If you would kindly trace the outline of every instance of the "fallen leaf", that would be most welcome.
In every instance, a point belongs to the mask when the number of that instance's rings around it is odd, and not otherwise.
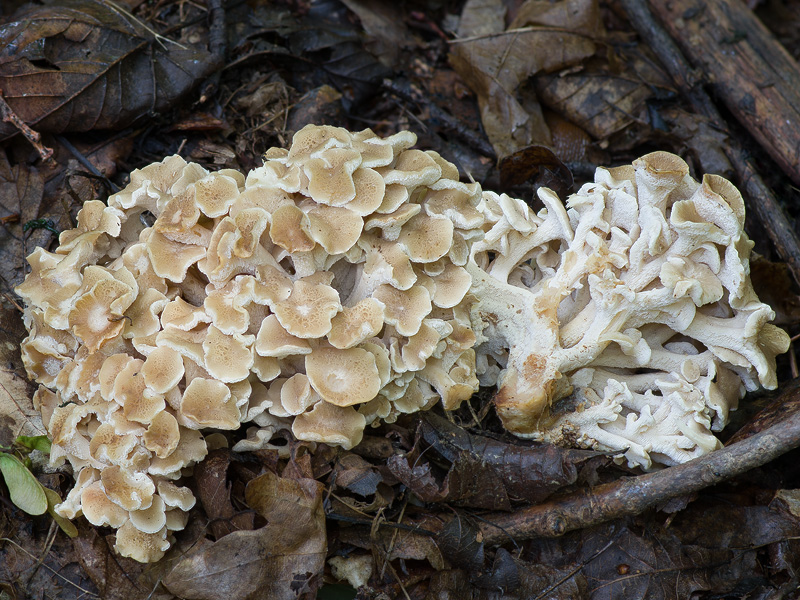
[[[672,94],[671,82],[668,76],[642,55],[641,49],[619,50],[620,55],[611,61],[599,58],[586,61],[580,71],[564,74],[559,73],[541,74],[535,78],[536,93],[542,103],[588,132],[596,139],[604,139],[636,122],[650,124],[647,101],[659,94]],[[638,136],[632,143],[644,141]]]
[[[234,531],[242,529],[252,529],[253,522],[252,515],[248,513],[237,514],[232,504],[230,487],[227,482],[227,473],[231,458],[229,449],[219,449],[211,452],[195,469],[194,477],[196,482],[198,498],[209,519],[211,529],[215,538],[219,539]]]
[[[27,333],[17,310],[9,307],[6,303],[0,303],[0,377],[0,445],[8,447],[21,435],[35,436],[46,435],[46,431],[42,422],[40,413],[33,408],[32,395],[36,388],[34,384],[29,383],[26,377],[20,354],[19,344]]]
[[[27,5],[0,26],[0,87],[9,105],[29,126],[44,132],[86,131],[94,129],[120,128],[149,113],[166,111],[182,96],[219,66],[212,54],[204,50],[184,47],[163,38],[156,39],[153,32],[136,19],[110,3],[93,0],[60,0],[40,6]],[[17,132],[9,123],[0,123],[0,137],[7,137]]]
[[[345,5],[358,16],[360,20],[368,39],[365,46],[384,65],[391,68],[397,65],[401,51],[408,50],[413,43],[413,39],[403,21],[403,16],[398,5],[380,0],[342,0]]]
[[[253,600],[260,598],[295,600],[299,598],[312,599],[322,581],[321,577],[326,551],[326,535],[321,483],[311,480],[290,480],[268,472],[247,483],[246,496],[248,504],[267,520],[268,524],[262,528],[249,531],[236,531],[211,544],[204,545],[195,551],[190,551],[163,580],[164,585],[171,593],[189,600]]]
[[[486,1],[467,3],[462,16],[462,25],[468,25],[459,29],[460,39],[453,41],[449,59],[454,68],[478,97],[484,129],[499,157],[504,157],[521,148],[534,144],[550,145],[551,137],[538,102],[530,97],[524,102],[518,96],[518,89],[529,77],[541,72],[551,72],[575,65],[595,52],[595,40],[603,31],[596,0],[567,0],[551,3],[527,0],[508,29],[500,31],[500,20],[482,21],[480,17],[487,10]],[[503,3],[498,0],[495,4],[498,11]],[[472,10],[481,12],[475,16],[468,13]]]
[[[417,442],[413,450],[405,456],[397,455],[390,457],[387,463],[391,472],[424,502],[452,502],[460,505],[491,509],[510,510],[512,501],[539,502],[557,490],[576,481],[578,474],[577,465],[599,454],[594,452],[559,448],[552,445],[526,446],[506,443],[470,433],[431,413],[426,413],[419,423]],[[443,475],[430,461],[437,455],[452,464]]]
[[[538,145],[531,145],[501,159],[499,166],[501,182],[501,187],[505,190],[525,184],[535,188],[543,186],[551,188],[561,197],[566,197],[570,192],[574,182],[571,171],[549,147]]]

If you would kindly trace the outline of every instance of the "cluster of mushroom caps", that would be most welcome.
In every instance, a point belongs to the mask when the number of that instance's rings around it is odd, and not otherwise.
[[[143,562],[160,559],[195,501],[190,490],[174,483],[208,452],[203,432],[235,429],[251,423],[234,450],[267,449],[275,432],[289,428],[298,439],[350,448],[359,443],[365,428],[441,402],[453,410],[482,384],[498,385],[497,409],[507,428],[518,435],[611,451],[642,467],[683,462],[718,447],[712,430],[720,429],[745,389],[775,386],[774,357],[788,346],[787,334],[767,323],[774,313],[756,297],[748,278],[750,243],[744,234],[742,197],[727,181],[707,175],[700,185],[677,156],[655,152],[626,167],[603,169],[564,206],[550,190],[539,190],[544,207],[535,214],[525,203],[460,182],[457,169],[434,152],[411,149],[417,138],[407,131],[382,139],[369,130],[353,133],[340,128],[308,126],[295,135],[290,150],[269,149],[263,165],[244,176],[228,169],[211,173],[176,156],[132,173],[130,186],[107,201],[86,203],[75,229],[62,233],[55,253],[39,248],[28,258],[32,271],[17,291],[26,302],[23,359],[31,377],[41,384],[35,400],[53,440],[52,462],[70,461],[78,483],[57,511],[70,518],[83,513],[91,523],[118,528],[116,550]]]

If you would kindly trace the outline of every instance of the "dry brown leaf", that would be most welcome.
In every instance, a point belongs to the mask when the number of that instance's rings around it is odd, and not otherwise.
[[[595,39],[602,36],[603,31],[596,0],[565,0],[554,3],[530,0],[524,3],[512,25],[504,31],[490,31],[486,21],[480,26],[480,16],[488,9],[486,0],[466,4],[461,24],[476,28],[472,31],[465,27],[459,31],[461,38],[453,43],[450,55],[451,64],[478,97],[483,126],[498,156],[503,157],[521,148],[535,143],[547,145],[551,143],[550,133],[545,123],[541,108],[535,100],[518,98],[518,87],[535,73],[554,71],[577,64],[595,52]],[[498,0],[496,8],[501,11],[502,2]],[[476,17],[470,11],[481,11]],[[495,19],[493,27],[499,26]]]
[[[34,409],[31,399],[35,387],[27,381],[19,350],[19,344],[26,333],[18,311],[3,302],[0,306],[0,366],[0,445],[9,447],[19,435],[34,436],[47,435],[38,411]]]
[[[666,92],[670,84],[668,77],[651,62],[645,59],[639,51],[624,51],[612,61],[598,59],[587,62],[581,71],[562,76],[558,74],[542,75],[536,78],[536,91],[541,102],[588,132],[596,139],[604,139],[635,122],[649,123],[646,102],[655,96],[655,90],[661,88]]]
[[[381,0],[341,0],[345,5],[358,16],[368,38],[365,47],[387,67],[396,67],[401,50],[406,49],[410,46],[413,39],[403,21],[403,15],[400,9],[399,5]]]
[[[198,550],[187,554],[164,579],[163,583],[171,593],[186,599],[209,600],[223,598],[227,600],[253,600],[262,598],[294,600],[314,598],[321,579],[326,551],[325,517],[322,502],[322,485],[313,479],[291,480],[268,472],[249,482],[246,491],[246,499],[249,505],[269,521],[265,527],[250,531],[236,531],[211,544],[202,545]]]
[[[44,6],[29,6],[19,11],[0,28],[0,87],[9,105],[25,122],[40,131],[60,132],[123,127],[149,112],[167,110],[181,96],[218,67],[215,57],[204,50],[183,47],[162,38],[156,40],[152,31],[114,5],[96,0],[60,0]],[[15,134],[17,130],[7,123],[0,123],[0,138]]]

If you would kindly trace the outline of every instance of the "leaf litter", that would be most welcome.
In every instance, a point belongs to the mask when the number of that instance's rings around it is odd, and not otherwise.
[[[415,130],[423,147],[437,149],[491,190],[506,186],[527,197],[542,184],[565,192],[588,177],[597,164],[618,164],[655,145],[683,154],[697,171],[729,172],[724,135],[683,103],[646,47],[617,12],[592,0],[554,2],[479,0],[448,6],[433,3],[388,5],[368,0],[269,3],[255,2],[226,4],[229,55],[210,99],[200,104],[194,88],[221,66],[207,49],[210,16],[200,2],[130,3],[130,9],[88,0],[72,0],[23,8],[0,25],[0,86],[13,109],[55,149],[54,165],[43,165],[20,137],[5,140],[0,157],[0,262],[5,294],[24,276],[24,255],[54,238],[46,228],[24,233],[24,223],[49,218],[58,230],[67,226],[79,203],[108,192],[106,183],[74,174],[83,168],[49,132],[64,132],[69,142],[117,186],[125,185],[123,173],[177,151],[210,167],[253,168],[266,147],[285,144],[306,122],[323,122],[358,129],[369,126],[382,135],[404,128]],[[596,453],[533,444],[504,436],[485,392],[448,419],[434,413],[381,426],[350,452],[294,443],[286,432],[286,449],[239,455],[220,445],[187,481],[199,500],[172,551],[159,565],[143,566],[113,554],[113,536],[78,519],[79,535],[73,540],[61,535],[49,516],[28,517],[3,501],[0,520],[0,542],[0,593],[27,599],[36,588],[56,597],[151,598],[333,598],[347,588],[336,587],[330,558],[373,566],[357,598],[670,598],[755,597],[796,587],[800,559],[796,456],[791,454],[758,471],[647,512],[550,539],[487,544],[480,533],[495,515],[575,494],[594,485],[636,475]],[[23,333],[17,309],[4,297],[1,316],[0,444],[42,433],[16,347]],[[797,294],[784,274],[754,265],[754,273],[775,289],[783,326],[798,332]],[[788,408],[765,397],[759,404],[770,407],[741,434],[763,431]],[[35,467],[39,480],[63,496],[69,475],[50,475]],[[133,81],[139,94],[125,93]],[[4,123],[0,135],[15,133]]]

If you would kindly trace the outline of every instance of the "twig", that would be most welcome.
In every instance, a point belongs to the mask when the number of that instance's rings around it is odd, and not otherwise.
[[[41,134],[30,128],[10,107],[3,96],[2,90],[0,90],[0,116],[4,122],[8,122],[18,129],[22,134],[35,148],[43,161],[47,161],[53,156],[53,150],[45,146],[41,143]]]
[[[96,594],[83,588],[62,575],[48,565],[44,563],[45,568],[64,581],[87,595],[97,598],[100,597]],[[10,543],[25,554],[32,559],[36,560],[38,558],[26,550],[20,545],[10,538],[2,537],[0,541]]]
[[[382,86],[392,93],[407,101],[413,102],[428,109],[431,119],[441,122],[444,128],[459,138],[466,144],[485,156],[496,159],[495,151],[485,138],[473,131],[464,127],[464,123],[458,120],[434,103],[425,100],[422,96],[408,81],[401,79],[385,79]]]
[[[208,17],[210,22],[209,29],[209,50],[218,60],[223,65],[227,49],[225,32],[226,26],[226,19],[225,8],[222,0],[207,0]],[[218,87],[221,74],[219,69],[206,80],[203,86],[200,96],[200,103],[206,102],[214,93]]]
[[[749,200],[748,208],[753,210],[764,227],[782,260],[786,262],[796,282],[800,283],[800,240],[784,214],[776,198],[755,169],[749,154],[735,138],[728,133],[728,143],[721,147],[738,174],[740,185]],[[700,77],[689,63],[668,33],[654,18],[646,3],[639,0],[620,0],[630,20],[642,39],[647,42],[669,73],[676,85],[695,111],[709,119],[713,125],[721,131],[727,132],[727,125],[709,95],[700,85]]]
[[[479,527],[486,543],[504,543],[508,534],[518,540],[539,537],[557,537],[569,531],[580,529],[615,519],[638,514],[671,498],[696,492],[704,488],[721,482],[763,465],[800,445],[800,381],[794,380],[775,401],[789,409],[783,420],[772,426],[736,443],[681,465],[634,477],[628,477],[512,513],[482,515],[490,523],[482,523]]]

